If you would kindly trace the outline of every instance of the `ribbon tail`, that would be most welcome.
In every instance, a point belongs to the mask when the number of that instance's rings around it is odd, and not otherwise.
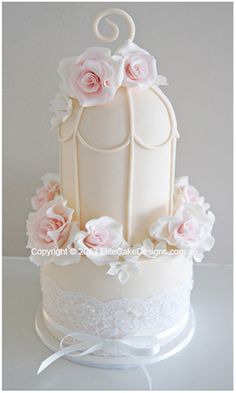
[[[46,359],[41,363],[37,372],[37,376],[38,375],[45,369],[55,361],[61,357],[65,356],[63,351],[59,351],[55,353],[54,353]]]
[[[148,385],[148,389],[151,390],[152,390],[152,378],[147,368],[147,367],[141,365],[139,366],[140,368],[143,372],[146,378]]]
[[[66,355],[73,354],[71,353],[75,352],[82,349],[81,348],[80,344],[77,344],[69,346],[67,348],[63,348],[63,349],[51,355],[41,363],[37,372],[37,376],[38,375],[55,361],[60,358]],[[80,357],[93,353],[102,348],[102,344],[98,343],[91,347],[78,354],[72,356],[76,357]]]

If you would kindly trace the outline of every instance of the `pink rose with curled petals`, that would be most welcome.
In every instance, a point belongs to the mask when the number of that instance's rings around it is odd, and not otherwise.
[[[97,265],[101,265],[109,263],[113,261],[118,260],[118,256],[112,255],[105,255],[104,249],[117,249],[124,242],[123,235],[123,229],[121,225],[116,221],[110,217],[104,216],[100,218],[88,221],[85,226],[85,231],[78,232],[76,239],[76,248],[78,249]]]
[[[149,231],[151,237],[157,240],[163,240],[168,244],[176,247],[180,249],[191,251],[196,262],[200,262],[203,258],[203,252],[208,251],[214,246],[214,239],[211,233],[214,224],[215,218],[212,212],[208,212],[204,211],[203,207],[197,204],[191,203],[184,203],[179,209],[174,216],[168,216],[162,217],[152,224]]]
[[[58,72],[62,79],[66,92],[72,97],[77,98],[82,106],[90,106],[101,105],[110,102],[114,96],[122,81],[124,72],[123,67],[123,59],[120,55],[111,56],[111,52],[108,48],[93,47],[87,49],[83,54],[78,57],[68,58],[62,59],[59,65]]]
[[[34,210],[38,210],[41,207],[46,203],[54,199],[60,192],[60,188],[59,184],[56,184],[50,183],[41,187],[36,190],[36,195],[33,197],[31,199],[32,206]]]
[[[205,211],[206,210],[211,206],[207,203],[205,203],[205,199],[201,196],[196,188],[189,184],[188,176],[184,176],[175,180],[175,199],[176,205],[179,205],[184,202],[197,204],[203,207]]]
[[[140,89],[146,89],[153,86],[158,76],[157,72],[156,59],[143,49],[139,47],[131,41],[127,39],[126,43],[116,52],[124,58],[124,76],[123,80],[122,85],[126,87],[136,87]]]
[[[56,199],[45,204],[39,209],[35,212],[29,214],[27,222],[27,227],[28,241],[27,248],[46,249],[61,248],[66,242],[70,234],[72,218],[74,210],[66,206],[67,202],[60,196],[56,198]]]
[[[107,242],[108,244],[109,237],[109,233],[103,228],[96,228],[84,238],[84,244],[89,248],[94,248],[106,246]]]
[[[35,196],[31,198],[31,203],[34,210],[37,210],[41,207],[46,203],[52,200],[58,195],[60,194],[60,188],[59,179],[58,175],[47,173],[49,174],[45,174],[42,178],[44,185],[36,190],[36,194]]]

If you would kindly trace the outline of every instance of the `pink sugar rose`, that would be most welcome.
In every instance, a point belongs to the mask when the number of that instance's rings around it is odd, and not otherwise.
[[[58,196],[60,191],[60,187],[58,184],[48,183],[50,184],[41,187],[36,190],[36,195],[33,197],[31,199],[32,206],[34,210],[38,210],[41,207],[46,203],[54,199],[57,194]]]
[[[63,81],[66,92],[72,97],[77,98],[82,106],[90,106],[101,105],[110,102],[114,96],[123,79],[123,61],[122,57],[117,55],[111,57],[111,52],[108,48],[95,47],[87,49],[83,54],[78,57],[68,58],[62,59],[59,65],[58,72]]]
[[[213,213],[204,211],[203,207],[197,204],[191,203],[184,203],[179,209],[174,216],[167,216],[159,218],[155,223],[151,225],[149,232],[152,237],[157,240],[163,240],[170,245],[175,246],[180,249],[186,250],[192,252],[195,261],[200,262],[203,258],[203,252],[208,251],[214,246],[214,239],[211,234],[212,229],[215,219]]]
[[[109,263],[113,261],[118,260],[118,257],[113,255],[107,255],[103,252],[107,249],[117,249],[122,243],[124,241],[123,236],[123,230],[121,225],[113,219],[106,216],[101,217],[101,218],[88,221],[85,226],[86,231],[82,231],[77,234],[76,239],[76,247],[97,265],[103,265]]]
[[[175,197],[175,204],[177,208],[179,207],[181,203],[186,202],[197,204],[203,207],[205,211],[211,206],[209,204],[205,203],[204,197],[200,196],[200,195],[197,189],[189,184],[189,181],[187,175],[175,180],[175,190],[176,188]]]
[[[66,206],[67,202],[61,197],[57,197],[55,200],[48,202],[35,212],[29,214],[27,222],[27,227],[28,241],[27,248],[45,249],[49,249],[60,248],[65,244],[69,236],[71,228],[71,223],[74,210]]]
[[[154,84],[158,77],[157,72],[156,59],[147,52],[139,47],[131,41],[127,39],[126,43],[116,52],[124,58],[124,76],[123,80],[122,85],[126,87],[137,87],[140,89],[146,89],[150,87]]]
[[[60,194],[60,188],[59,179],[58,175],[49,173],[45,174],[42,178],[44,185],[36,190],[36,194],[35,196],[31,198],[31,203],[34,210],[38,210],[40,208],[46,203],[52,200],[58,195]]]

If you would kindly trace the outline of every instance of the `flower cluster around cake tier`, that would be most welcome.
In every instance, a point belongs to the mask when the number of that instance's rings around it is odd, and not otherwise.
[[[124,237],[122,225],[111,217],[105,216],[93,219],[87,222],[84,228],[80,228],[79,222],[73,220],[74,210],[67,206],[67,202],[60,193],[60,185],[56,174],[47,174],[42,177],[43,186],[36,190],[36,194],[32,199],[32,206],[35,211],[29,214],[27,222],[27,229],[28,241],[27,248],[31,249],[30,261],[40,266],[53,263],[61,266],[79,262],[82,256],[85,256],[97,265],[108,265],[107,275],[117,276],[123,284],[128,280],[131,271],[140,271],[140,257],[147,258],[157,258],[168,253],[174,255],[181,252],[185,255],[190,256],[197,262],[201,262],[205,251],[209,251],[214,246],[214,238],[211,234],[215,218],[204,199],[194,187],[189,185],[188,177],[182,177],[175,182],[174,208],[174,215],[159,217],[149,228],[149,238],[144,239],[140,244],[129,244]]]

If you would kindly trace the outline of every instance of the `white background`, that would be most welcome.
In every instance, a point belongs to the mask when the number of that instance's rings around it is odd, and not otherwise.
[[[207,261],[217,263],[231,263],[232,229],[232,3],[140,3],[3,3],[3,115],[4,191],[4,255],[27,256],[25,229],[25,220],[31,208],[30,198],[40,184],[40,178],[45,172],[58,170],[57,136],[49,130],[50,114],[48,110],[50,100],[57,91],[59,80],[56,71],[59,61],[62,57],[79,55],[86,47],[101,44],[94,38],[91,23],[98,11],[111,7],[120,7],[129,12],[135,20],[136,26],[135,42],[146,49],[157,58],[159,72],[168,78],[169,86],[163,88],[175,108],[181,138],[178,142],[177,153],[177,176],[189,174],[191,183],[197,187],[210,203],[217,219],[214,232],[216,239],[216,246],[207,256]],[[120,24],[122,35],[119,45],[127,33],[126,26],[122,19],[114,15],[113,20]]]

